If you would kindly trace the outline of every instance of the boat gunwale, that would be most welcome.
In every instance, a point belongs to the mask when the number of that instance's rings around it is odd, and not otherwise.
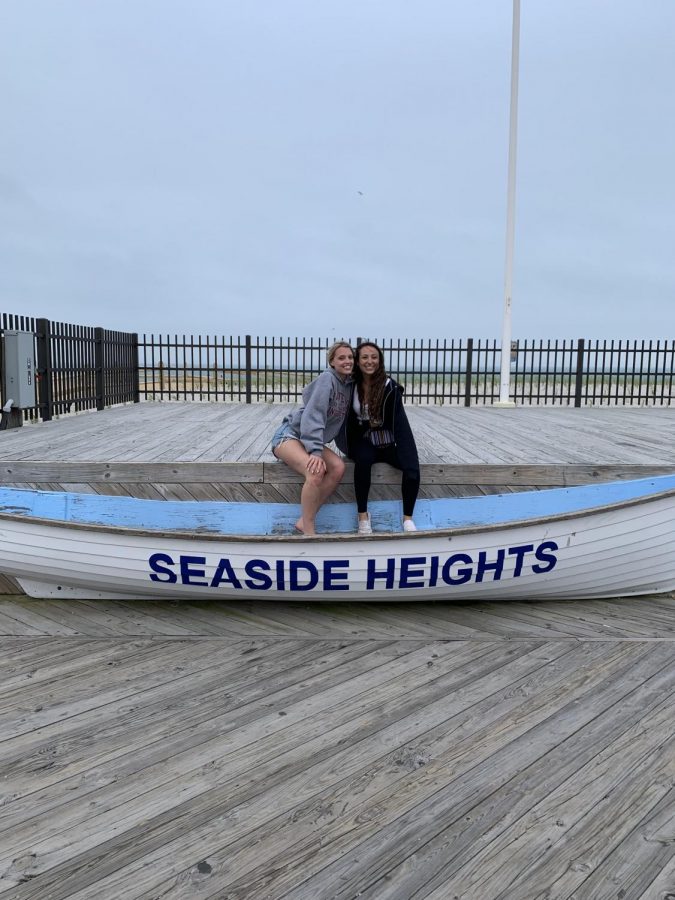
[[[181,531],[176,530],[164,531],[105,524],[77,522],[60,519],[52,519],[15,513],[0,512],[0,521],[18,522],[54,528],[70,528],[98,533],[164,539],[203,540],[208,542],[233,543],[279,543],[296,545],[300,543],[330,543],[415,540],[432,538],[448,538],[469,534],[498,532],[513,528],[521,528],[592,516],[675,497],[675,487],[666,490],[596,506],[549,515],[510,521],[434,529],[419,529],[413,532],[375,532],[369,536],[356,533],[325,533],[309,536],[301,534],[259,534],[243,535],[201,530]]]

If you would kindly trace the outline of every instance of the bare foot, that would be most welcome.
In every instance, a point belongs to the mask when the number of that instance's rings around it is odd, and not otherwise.
[[[303,517],[301,516],[296,522],[294,526],[294,528],[298,531],[302,533],[304,533],[304,528]]]

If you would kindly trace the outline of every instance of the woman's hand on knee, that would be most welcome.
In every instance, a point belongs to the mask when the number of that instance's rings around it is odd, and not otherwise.
[[[311,454],[308,458],[306,465],[307,473],[311,475],[323,477],[326,471],[326,465],[322,457],[319,457]]]

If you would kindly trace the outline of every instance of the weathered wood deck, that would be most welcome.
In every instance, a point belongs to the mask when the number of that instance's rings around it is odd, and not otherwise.
[[[549,898],[653,900],[675,892],[675,755],[675,598],[662,597],[627,601],[383,606],[179,603],[38,602],[14,597],[0,601],[1,722],[0,891],[17,900],[108,898],[335,898]]]
[[[161,498],[298,501],[300,478],[272,457],[269,440],[290,404],[187,403],[144,403],[75,416],[0,433],[0,483],[64,487]],[[422,466],[422,497],[474,492],[478,486],[492,492],[512,488],[588,482],[597,479],[632,477],[675,470],[672,447],[675,430],[675,407],[642,408],[624,407],[601,408],[525,407],[514,409],[412,406],[408,410],[418,444]],[[387,466],[377,466],[373,482],[378,497],[398,497],[399,474]],[[336,497],[340,500],[353,500],[349,471]]]
[[[502,900],[651,900],[675,897],[675,756],[675,597],[555,603],[340,605],[44,601],[4,595],[0,607],[0,895],[18,900],[182,898],[361,898]],[[0,434],[0,482],[164,497],[292,498],[297,487],[269,457],[269,439],[283,407],[200,404],[142,404]],[[473,492],[674,470],[675,409],[443,409],[416,407],[410,410],[425,467],[426,489]],[[386,471],[379,489],[397,491]]]

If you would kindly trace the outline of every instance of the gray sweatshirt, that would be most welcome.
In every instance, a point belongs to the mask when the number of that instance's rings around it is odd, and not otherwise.
[[[329,367],[319,376],[304,388],[301,408],[290,415],[287,420],[292,430],[303,444],[308,453],[320,456],[325,444],[330,443],[338,434],[347,416],[352,392],[352,379],[350,375],[344,382],[340,379],[333,369]]]

